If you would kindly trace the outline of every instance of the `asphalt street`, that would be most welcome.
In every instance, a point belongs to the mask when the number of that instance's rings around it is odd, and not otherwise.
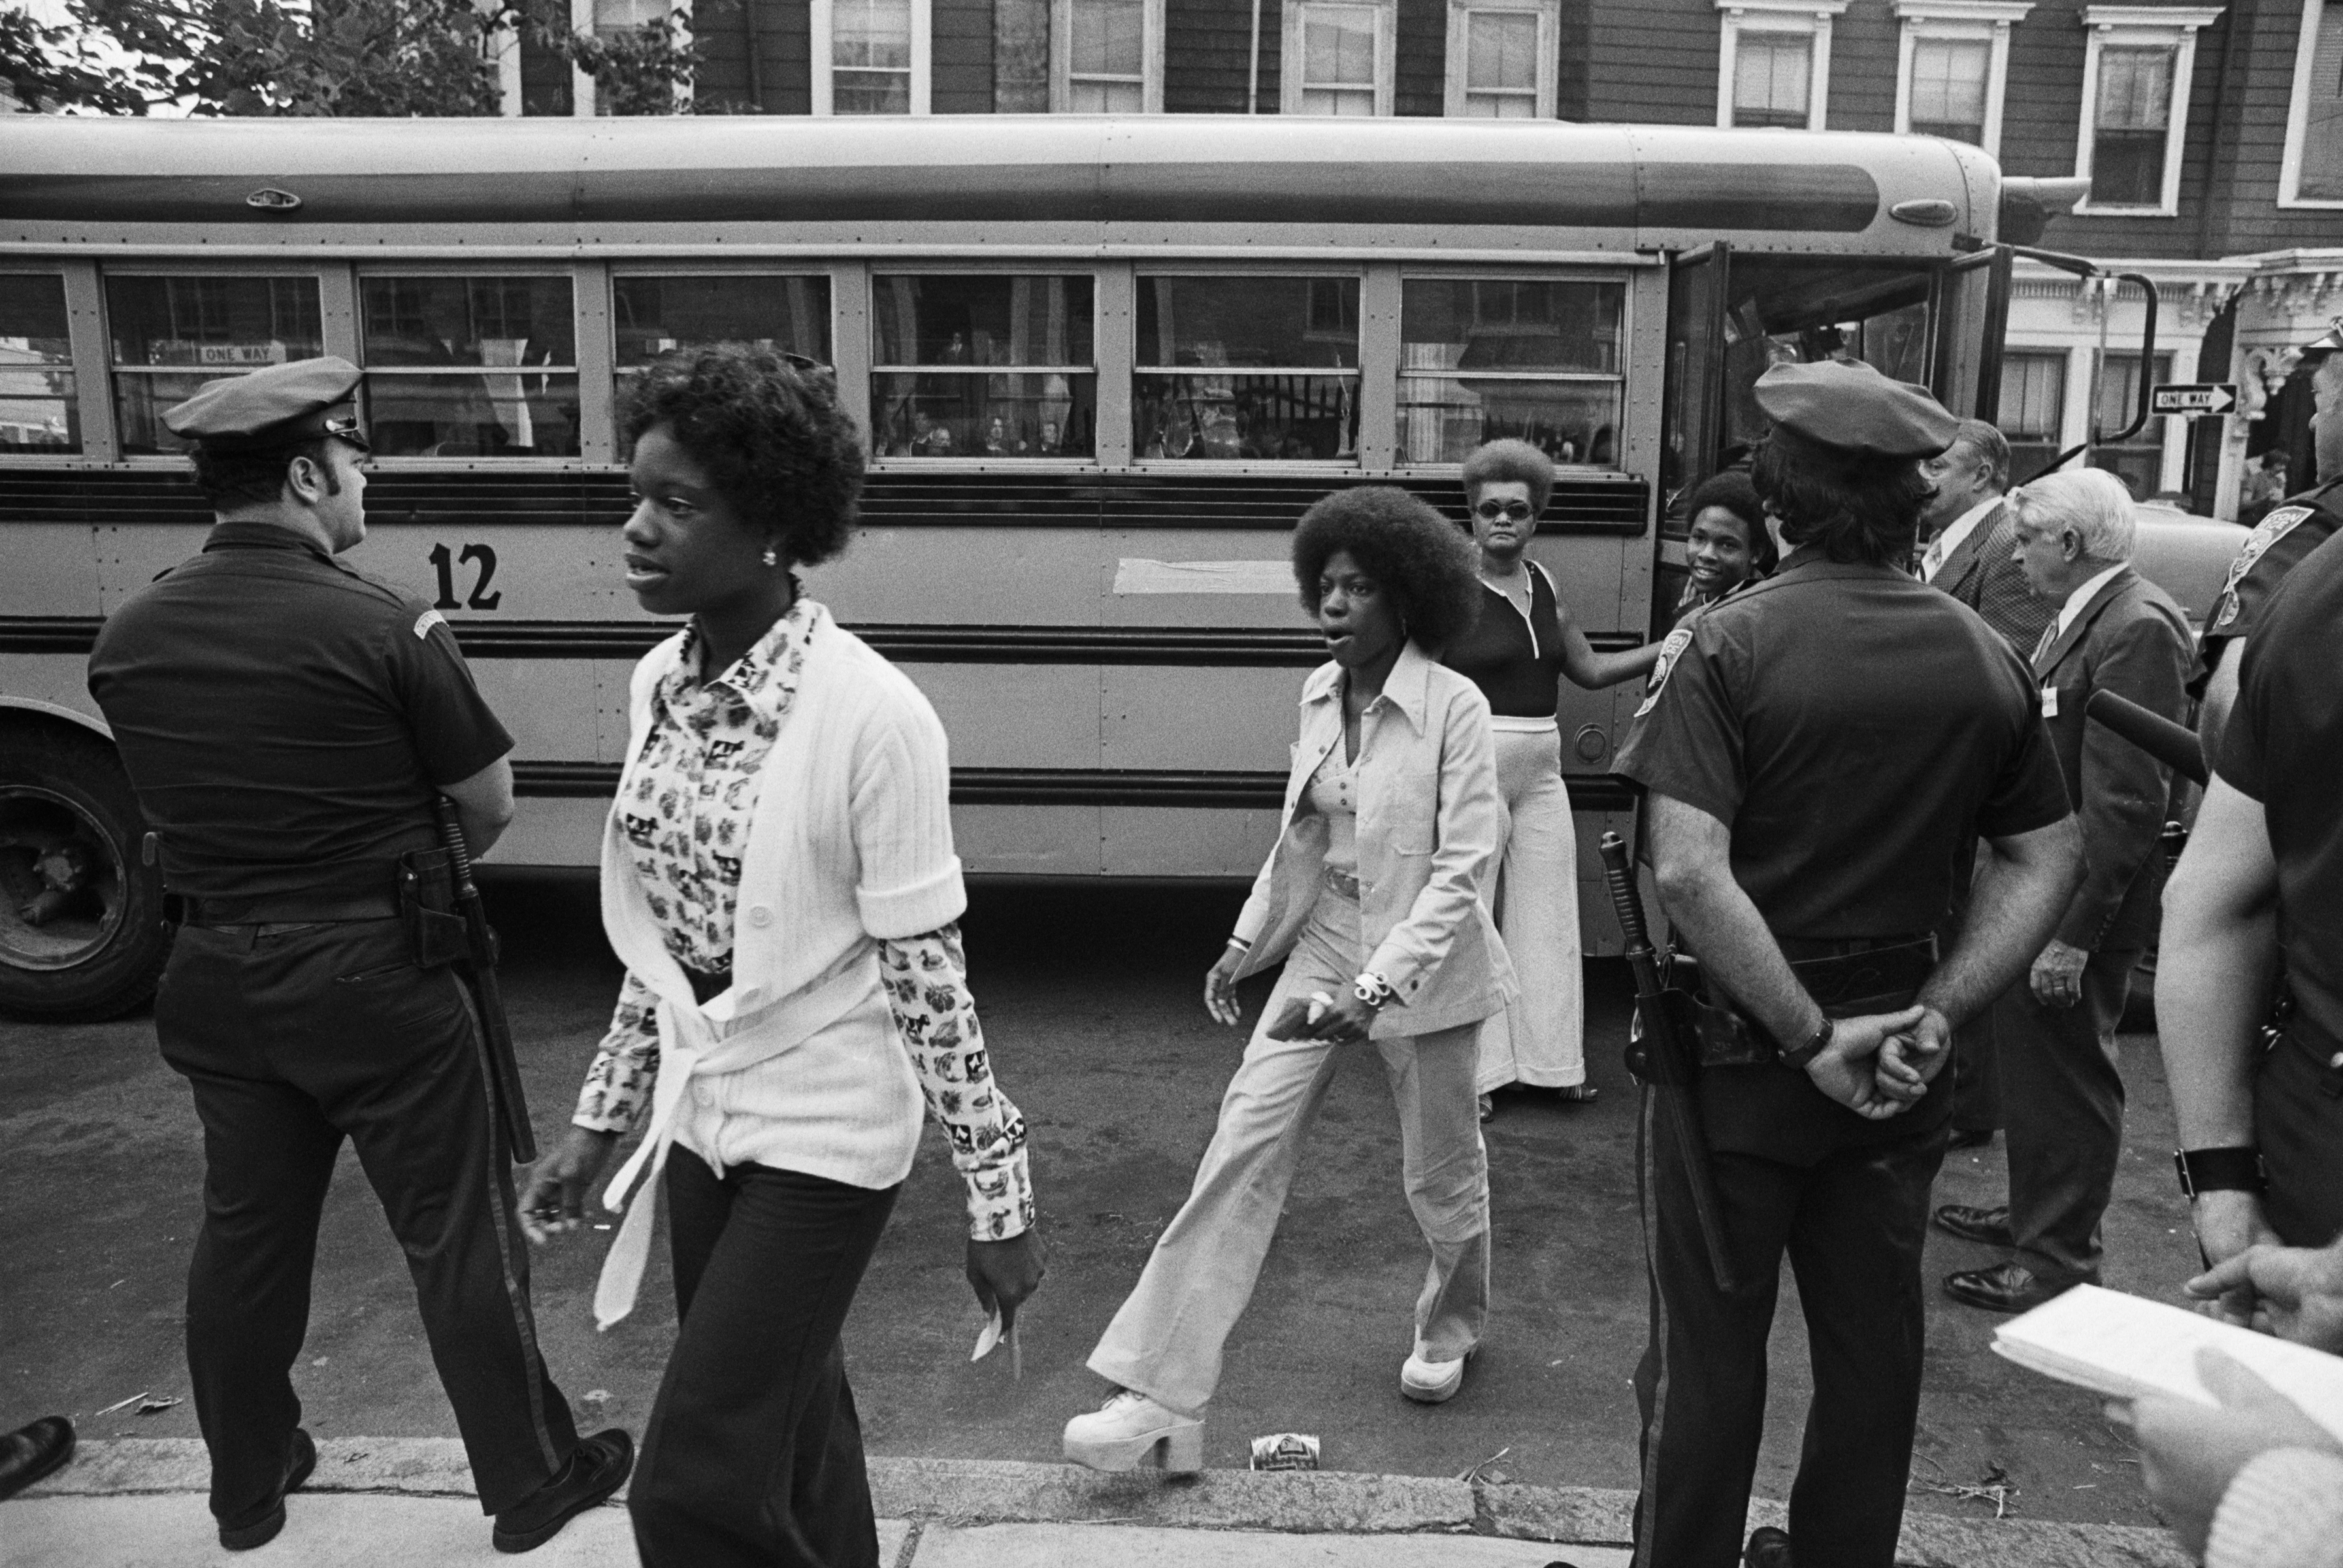
[[[1050,1256],[1049,1280],[1025,1316],[1021,1382],[1001,1358],[969,1363],[980,1317],[962,1277],[960,1191],[940,1139],[930,1133],[847,1330],[851,1369],[871,1451],[901,1457],[1055,1461],[1062,1422],[1106,1392],[1081,1362],[1184,1194],[1243,1037],[1209,1022],[1200,984],[1240,900],[1233,889],[1007,888],[980,887],[967,921],[974,982],[1001,1081],[1029,1117]],[[1589,963],[1589,1053],[1603,1098],[1591,1107],[1508,1094],[1489,1131],[1496,1218],[1496,1314],[1462,1395],[1436,1409],[1411,1405],[1396,1390],[1423,1257],[1397,1183],[1397,1130],[1378,1063],[1364,1055],[1338,1080],[1210,1419],[1207,1464],[1241,1467],[1251,1436],[1286,1430],[1319,1434],[1328,1469],[1597,1487],[1634,1485],[1636,1420],[1629,1377],[1643,1343],[1645,1298],[1633,1171],[1633,1094],[1620,1061],[1630,987],[1621,965]],[[180,1289],[198,1208],[201,1140],[183,1083],[160,1062],[145,1014],[100,1026],[0,1025],[0,1425],[69,1412],[89,1436],[194,1437],[192,1407],[95,1413],[129,1395],[185,1396]],[[1936,1300],[1913,1506],[1977,1517],[2003,1498],[2026,1519],[2153,1524],[2129,1449],[2087,1394],[2036,1379],[1987,1350],[1994,1319]],[[452,1437],[403,1263],[354,1161],[347,1155],[324,1221],[310,1333],[297,1377],[311,1429],[321,1437]],[[508,946],[505,986],[541,1137],[559,1128],[607,1018],[619,973],[600,936],[591,880],[568,875],[499,879],[489,894]],[[674,1321],[663,1266],[656,1261],[634,1319],[598,1336],[588,1306],[607,1231],[538,1253],[534,1296],[548,1361],[587,1424],[640,1424],[649,1409]],[[2108,1222],[2110,1286],[2170,1300],[2195,1261],[2169,1167],[2170,1112],[2152,1038],[2126,1036],[2123,1065],[2131,1097],[2126,1158]],[[1795,1462],[1807,1375],[1794,1291],[1785,1286],[1773,1351],[1773,1413],[1756,1481],[1761,1495],[1785,1496]],[[1993,1201],[2002,1183],[1998,1147],[1953,1156],[1938,1190],[1942,1201]],[[1938,1235],[1928,1244],[1930,1275],[1989,1261],[1982,1251]]]

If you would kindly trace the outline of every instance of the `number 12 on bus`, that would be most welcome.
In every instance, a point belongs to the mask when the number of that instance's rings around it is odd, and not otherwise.
[[[613,403],[638,367],[679,344],[745,339],[826,361],[868,438],[870,471],[855,544],[807,586],[925,689],[951,735],[956,836],[980,877],[1243,879],[1273,840],[1298,688],[1324,652],[1282,565],[1294,519],[1333,487],[1401,484],[1464,524],[1458,462],[1484,439],[1517,436],[1552,454],[1562,476],[1532,549],[1596,647],[1634,647],[1666,624],[1683,584],[1680,497],[1763,431],[1749,387],[1770,363],[1840,355],[1930,387],[1956,412],[1991,417],[2011,253],[1996,242],[2003,202],[2026,194],[1975,148],[1919,137],[1453,120],[970,119],[315,123],[291,141],[263,123],[32,121],[14,130],[0,250],[0,1008],[87,1017],[135,1003],[160,962],[154,874],[139,861],[136,810],[82,679],[86,651],[110,607],[200,546],[208,518],[160,413],[218,374],[327,352],[357,362],[372,444],[368,540],[348,558],[441,609],[517,742],[520,818],[494,857],[504,864],[591,865],[622,759],[630,667],[674,627],[641,616],[620,582],[628,489]],[[1604,829],[1632,827],[1633,794],[1608,769],[1636,694],[1564,686],[1559,722],[1579,829],[1589,950],[1618,950],[1591,846]],[[299,203],[247,204],[265,186]]]

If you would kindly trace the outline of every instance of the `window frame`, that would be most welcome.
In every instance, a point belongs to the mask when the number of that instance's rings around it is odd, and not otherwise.
[[[97,392],[106,412],[106,447],[110,454],[113,443],[111,340],[92,331],[104,326],[96,314],[84,310],[84,277],[96,281],[90,264],[57,258],[10,258],[0,266],[0,276],[54,276],[59,282],[65,315],[67,357],[61,367],[71,379],[73,392],[64,400],[72,403],[78,440],[71,449],[30,447],[19,450],[0,449],[0,462],[13,467],[21,465],[85,466],[110,458],[100,456],[91,427],[91,377],[84,368],[84,353],[90,337],[99,337],[103,373]],[[45,366],[38,367],[55,370],[61,367]]]
[[[856,418],[862,428],[867,468],[931,469],[1007,464],[1021,473],[1056,467],[1094,470],[1105,465],[1110,311],[1106,267],[1032,256],[979,262],[910,257],[872,258],[861,264],[858,354],[862,407]],[[1084,277],[1091,282],[1091,363],[1088,366],[905,366],[880,357],[880,282],[895,276]],[[1092,450],[1088,454],[992,455],[958,452],[940,457],[887,453],[870,449],[879,414],[879,380],[886,375],[934,375],[969,376],[1086,375],[1091,379]],[[848,370],[841,347],[850,324],[839,307],[840,286],[832,271],[832,346],[840,359],[833,367],[842,385]],[[1126,397],[1131,371],[1126,356],[1120,370]]]
[[[1448,0],[1447,10],[1443,116],[1453,118],[1468,117],[1465,107],[1471,92],[1469,78],[1469,30],[1472,15],[1483,12],[1534,15],[1539,21],[1533,118],[1553,119],[1558,116],[1560,0]]]
[[[148,255],[126,257],[116,262],[95,261],[87,276],[88,325],[97,375],[81,377],[76,387],[94,389],[104,407],[106,457],[98,458],[90,436],[91,397],[84,394],[84,455],[77,461],[103,460],[127,465],[178,465],[189,461],[185,452],[124,451],[116,377],[200,372],[213,367],[121,366],[114,357],[114,319],[106,284],[113,278],[288,277],[308,279],[318,290],[322,355],[343,357],[357,364],[354,285],[345,293],[342,282],[351,275],[347,265],[286,265],[258,256],[182,258]],[[75,278],[67,265],[68,309],[73,311],[77,373],[82,354],[83,312],[75,306]],[[233,374],[249,374],[256,365]]]
[[[834,116],[834,42],[833,38],[834,0],[809,0],[809,113],[817,116]],[[908,116],[921,116],[930,114],[933,68],[931,7],[928,0],[907,0],[910,9],[911,35]],[[590,4],[590,0],[573,0],[573,4]]]
[[[1734,121],[1740,35],[1745,31],[1807,35],[1811,40],[1807,130],[1826,129],[1832,36],[1835,19],[1845,12],[1849,0],[1715,0],[1720,24],[1717,126],[1724,129],[1765,127],[1736,127]]]
[[[1305,28],[1308,13],[1315,5],[1369,9],[1375,15],[1373,117],[1391,117],[1395,112],[1397,0],[1290,0],[1281,7],[1280,113],[1294,116],[1307,116],[1302,106],[1305,84]]]
[[[610,268],[603,262],[562,264],[484,256],[478,257],[437,256],[412,261],[384,259],[348,263],[327,272],[327,354],[341,354],[360,368],[361,409],[369,427],[374,419],[371,378],[380,375],[538,374],[570,376],[578,382],[578,452],[493,457],[478,454],[420,455],[376,453],[367,460],[372,467],[395,471],[463,470],[513,471],[595,467],[616,463],[610,431],[615,405]],[[561,278],[569,287],[573,359],[569,367],[375,367],[365,355],[364,283],[372,277],[486,277],[549,276]],[[332,275],[337,269],[347,282],[347,347],[334,347]]]
[[[1165,31],[1166,0],[1142,0],[1141,113],[1151,115],[1164,113]],[[1050,111],[1054,114],[1074,113],[1070,106],[1073,83],[1071,39],[1073,6],[1078,0],[1051,0],[1050,47]]]
[[[2075,211],[2086,215],[2177,217],[2198,31],[2219,17],[2226,7],[2123,5],[2088,5],[2082,15],[2087,40],[2081,89],[2075,176],[2088,181],[2093,176],[2100,65],[2104,50],[2109,46],[2169,48],[2175,53],[2159,201],[2155,205],[2095,202],[2087,187]]]
[[[1243,257],[1219,258],[1141,260],[1131,263],[1120,321],[1115,325],[1122,441],[1131,444],[1121,463],[1136,471],[1187,473],[1218,472],[1357,473],[1368,468],[1370,377],[1376,373],[1373,338],[1380,325],[1371,311],[1375,266],[1351,259],[1319,263],[1287,261],[1247,265]],[[1355,280],[1359,285],[1359,324],[1353,367],[1164,367],[1147,364],[1141,358],[1139,294],[1149,280],[1166,277]],[[1358,431],[1351,456],[1324,458],[1149,457],[1144,456],[1134,429],[1139,379],[1149,375],[1192,376],[1217,371],[1234,376],[1289,375],[1349,378],[1353,384]],[[1102,347],[1099,354],[1103,376],[1108,355]],[[1105,400],[1101,396],[1100,421],[1103,430]],[[1396,330],[1395,307],[1387,325]],[[1101,329],[1107,325],[1101,306]]]
[[[1634,279],[1631,274],[1534,266],[1523,269],[1403,266],[1399,270],[1397,309],[1403,314],[1405,286],[1410,283],[1439,282],[1558,284],[1614,284],[1622,292],[1617,334],[1619,368],[1614,372],[1543,370],[1519,371],[1476,369],[1469,373],[1475,378],[1544,383],[1564,382],[1609,385],[1618,389],[1618,410],[1613,462],[1602,465],[1583,461],[1555,467],[1564,473],[1615,477],[1625,474],[1624,429],[1629,415],[1635,307]],[[1415,475],[1461,472],[1461,462],[1409,460],[1396,437],[1401,390],[1409,380],[1456,380],[1467,374],[1457,369],[1413,369],[1400,357],[1388,377],[1393,408],[1394,439],[1389,467]]]
[[[1912,134],[1913,75],[1917,44],[1924,39],[1986,43],[1989,50],[1980,147],[1990,156],[1998,158],[2005,108],[2011,29],[2034,8],[2033,0],[1892,0],[1900,25],[1895,129],[1897,134]]]
[[[2283,208],[2315,210],[2343,210],[2343,196],[2304,196],[2300,192],[2302,165],[2307,148],[2311,73],[2319,33],[2326,15],[2328,0],[2305,0],[2290,92],[2286,137],[2283,150],[2277,205]]]

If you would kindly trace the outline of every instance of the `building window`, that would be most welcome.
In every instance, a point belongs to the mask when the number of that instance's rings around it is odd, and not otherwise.
[[[118,436],[125,456],[184,452],[189,444],[166,428],[163,411],[193,396],[207,381],[271,365],[316,357],[324,353],[319,286],[313,276],[112,276],[105,281]]]
[[[2136,435],[2127,441],[2095,447],[2087,457],[2090,466],[2113,471],[2125,482],[2136,499],[2144,499],[2161,489],[2167,419],[2151,416]],[[2139,395],[2140,357],[2136,353],[2107,352],[2100,365],[2097,427],[2111,436],[2128,428],[2137,411]],[[2162,353],[2156,357],[2154,377],[2158,384],[2171,380],[2172,356]]]
[[[1403,282],[1402,347],[1397,396],[1397,437],[1402,463],[1455,464],[1484,441],[1510,436],[1538,447],[1559,463],[1615,467],[1623,383],[1621,354],[1624,286],[1614,281],[1409,278]]]
[[[1285,114],[1339,116],[1388,116],[1393,113],[1396,41],[1396,0],[1353,3],[1349,0],[1295,0],[1284,6],[1281,107]]]
[[[1164,0],[1055,0],[1051,9],[1051,107],[1055,112],[1082,114],[1132,114],[1162,112]]]
[[[815,115],[923,115],[930,111],[930,30],[928,0],[810,0],[811,50],[816,65],[811,77],[811,109]]]
[[[370,439],[379,457],[572,457],[579,455],[578,397],[571,280],[565,276],[363,276],[359,280],[360,337]]]
[[[2030,0],[1895,0],[1902,25],[1896,130],[1966,142],[1998,155],[2011,27],[2031,9]]]
[[[1825,126],[1833,19],[1845,9],[1845,0],[1717,0],[1721,17],[1718,125],[1725,127],[1772,126],[1820,129]]]
[[[1531,0],[1525,4],[1480,4],[1471,0],[1449,0],[1445,113],[1452,117],[1553,118],[1556,113],[1559,0]]]
[[[1136,360],[1132,387],[1133,452],[1144,459],[1356,459],[1358,434],[1360,279],[1352,277],[1142,276],[1138,279]]]
[[[873,360],[870,403],[873,452],[891,457],[953,457],[964,460],[1089,457],[1095,450],[1094,281],[1090,276],[880,275],[872,278]]]
[[[2307,0],[2301,28],[2280,186],[2281,205],[2343,205],[2343,4],[2329,4],[2325,0]]]
[[[2089,36],[2085,69],[2077,174],[2092,181],[2086,209],[2176,216],[2189,85],[2193,78],[2196,31],[2219,16],[2221,9],[2131,5],[2088,5],[2084,15]]]
[[[2060,453],[2068,356],[2064,352],[2009,352],[2003,357],[1997,424],[2011,445],[2011,482],[2020,483],[2036,476]]]
[[[56,274],[0,274],[0,452],[63,455],[76,453],[83,447],[63,276]]]

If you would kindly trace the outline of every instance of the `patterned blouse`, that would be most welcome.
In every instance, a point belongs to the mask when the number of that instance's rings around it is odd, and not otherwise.
[[[798,690],[809,636],[828,612],[802,595],[770,631],[719,676],[696,682],[704,650],[696,621],[688,632],[676,668],[658,688],[633,790],[620,809],[637,873],[670,954],[689,969],[724,978],[731,973],[735,907],[742,861],[764,763]],[[881,978],[898,1030],[930,1111],[948,1132],[954,1162],[967,1182],[970,1235],[977,1240],[1006,1240],[1031,1226],[1034,1214],[1023,1119],[993,1081],[967,977],[964,950],[956,923],[908,940],[880,941]],[[624,1134],[647,1113],[659,1060],[655,993],[630,971],[572,1118],[577,1126]]]

